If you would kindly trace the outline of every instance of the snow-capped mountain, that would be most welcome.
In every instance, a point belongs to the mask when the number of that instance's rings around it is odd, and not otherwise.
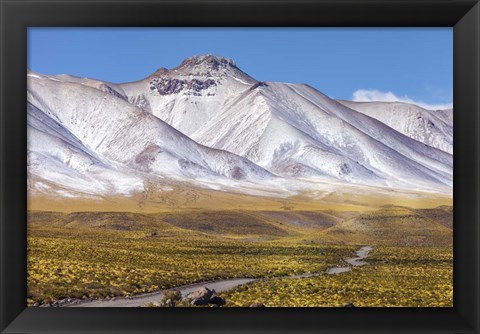
[[[190,135],[201,127],[208,121],[216,118],[220,110],[229,99],[235,98],[237,94],[255,85],[258,82],[236,67],[235,62],[230,59],[208,55],[187,58],[177,67],[170,70],[161,68],[145,79],[136,82],[119,85],[121,91],[127,95],[130,102],[153,114],[187,135]]]
[[[266,83],[246,93],[232,103],[227,105],[216,120],[192,134],[192,138],[205,145],[224,149],[246,157],[276,174],[284,176],[305,177],[325,176],[350,182],[383,185],[409,186],[408,184],[440,183],[449,184],[451,180],[451,155],[419,143],[397,132],[380,122],[343,106],[308,86],[279,83]]]
[[[429,146],[437,148],[449,153],[453,154],[453,109],[439,110],[426,110],[416,105],[400,102],[366,102],[338,101],[346,106],[378,120],[411,138],[421,142]]]
[[[38,192],[53,185],[67,194],[71,191],[86,194],[130,194],[144,191],[145,183],[164,180],[190,182],[195,187],[204,182],[221,186],[231,184],[238,191],[266,184],[270,186],[301,183],[302,187],[318,189],[317,180],[395,188],[415,189],[443,192],[451,192],[453,157],[447,146],[452,122],[448,112],[416,110],[426,122],[434,120],[438,131],[411,125],[398,127],[396,118],[402,111],[385,108],[387,116],[381,115],[381,106],[373,104],[371,109],[333,100],[308,85],[271,82],[259,82],[238,68],[233,60],[211,55],[189,57],[177,67],[170,70],[162,68],[143,80],[129,83],[118,84],[67,75],[50,76],[28,72],[28,153],[30,186]],[[411,112],[407,109],[405,122],[410,124]],[[416,135],[416,129],[425,132]]]
[[[117,94],[72,81],[61,81],[55,78],[29,73],[28,84],[28,134],[29,172],[32,177],[44,179],[52,183],[79,191],[86,189],[94,193],[98,190],[109,190],[122,193],[121,184],[130,184],[129,191],[138,190],[138,185],[145,177],[193,179],[204,178],[227,178],[237,180],[273,177],[270,173],[246,159],[226,151],[202,146],[156,117],[131,104]],[[122,174],[128,174],[129,178],[123,179]]]

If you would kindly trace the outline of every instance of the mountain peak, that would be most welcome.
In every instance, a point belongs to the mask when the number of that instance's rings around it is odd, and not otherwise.
[[[215,70],[222,69],[220,68],[236,67],[235,61],[229,58],[224,57],[210,54],[206,54],[204,55],[197,55],[190,57],[186,59],[180,64],[179,68],[188,68],[201,66],[205,66]]]

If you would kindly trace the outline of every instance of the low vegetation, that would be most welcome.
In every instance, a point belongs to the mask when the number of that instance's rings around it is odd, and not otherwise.
[[[351,272],[341,274],[297,279],[278,279],[274,278],[255,282],[222,294],[228,301],[228,306],[249,306],[253,301],[260,302],[270,307],[307,306],[342,306],[350,302],[355,306],[383,307],[388,306],[417,307],[453,307],[453,261],[451,248],[425,247],[380,247],[373,250],[368,260],[371,265],[354,268]]]
[[[138,231],[121,231],[84,228],[46,227],[35,226],[29,229],[28,246],[28,300],[30,304],[47,302],[65,298],[99,298],[134,295],[206,280],[239,277],[270,277],[322,271],[337,259],[350,254],[353,248],[329,246],[284,244],[276,242],[253,242],[201,237],[186,233],[180,237],[152,236],[150,232]]]
[[[223,295],[228,301],[227,306],[247,306],[254,302],[261,302],[268,306],[340,306],[349,301],[358,306],[449,306],[452,302],[452,248],[451,207],[423,210],[394,207],[367,213],[324,211],[214,211],[204,212],[197,210],[148,214],[108,212],[88,212],[60,213],[33,211],[29,213],[28,246],[28,305],[37,305],[67,298],[90,299],[135,295],[202,281],[240,277],[265,278],[251,284],[240,287]],[[330,267],[342,264],[342,259],[349,256],[362,245],[371,245],[375,247],[369,258],[370,266],[356,268],[350,273],[297,279],[279,278],[283,276],[323,272]]]

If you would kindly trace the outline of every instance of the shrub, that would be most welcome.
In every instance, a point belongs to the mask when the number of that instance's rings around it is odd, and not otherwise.
[[[169,290],[165,292],[164,292],[163,296],[162,301],[164,304],[170,299],[171,301],[176,302],[180,300],[182,296],[181,292],[177,290]]]

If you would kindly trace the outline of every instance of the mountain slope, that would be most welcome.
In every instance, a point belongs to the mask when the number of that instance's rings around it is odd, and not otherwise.
[[[348,107],[378,120],[409,137],[432,147],[442,150],[451,154],[453,153],[453,109],[432,111],[424,109],[416,105],[399,102],[363,102],[343,101],[338,101]]]
[[[216,120],[193,134],[192,138],[206,145],[227,150],[246,157],[258,164],[280,175],[299,176],[325,175],[351,182],[383,185],[387,184],[407,186],[412,183],[425,186],[439,183],[451,186],[452,178],[452,156],[444,152],[423,145],[397,132],[380,122],[343,106],[307,85],[298,85],[278,83],[268,83],[244,94],[235,101],[227,105]]]
[[[30,103],[27,102],[28,119],[27,128],[28,138],[28,165],[29,181],[31,190],[39,192],[52,192],[56,191],[63,196],[74,196],[74,191],[89,194],[105,194],[112,193],[125,195],[137,191],[143,191],[143,183],[141,178],[135,176],[117,169],[113,169],[99,159],[96,154],[83,145],[77,138],[59,124]]]
[[[145,79],[137,82],[119,85],[133,104],[139,101],[148,106],[147,110],[202,144],[238,154],[278,175],[286,177],[314,177],[340,180],[354,183],[413,188],[434,189],[438,186],[449,188],[452,183],[452,155],[424,145],[374,119],[344,106],[306,85],[259,82],[241,71],[232,60],[211,55],[190,57],[178,67],[171,70],[161,69]]]
[[[38,144],[48,136],[50,145],[42,145],[44,156],[54,157],[62,144],[90,161],[86,164],[96,166],[107,165],[110,170],[126,170],[130,174],[139,173],[160,178],[181,178],[185,179],[208,178],[252,179],[272,177],[270,173],[243,158],[225,151],[210,148],[200,145],[159,119],[132,105],[115,94],[77,83],[54,80],[35,74],[30,74],[28,84],[30,156],[40,155]],[[56,135],[59,141],[54,143],[52,136],[52,128],[57,128]],[[49,159],[49,164],[55,159]],[[61,163],[69,163],[56,160]]]
[[[216,190],[247,192],[268,189],[276,194],[298,193],[304,190],[316,192],[328,185],[356,184],[391,189],[407,189],[450,194],[452,189],[453,155],[447,151],[431,146],[447,143],[452,121],[452,111],[431,112],[410,107],[404,120],[392,109],[381,115],[382,106],[362,107],[362,112],[355,110],[356,104],[335,101],[308,85],[257,81],[238,68],[233,60],[211,55],[189,57],[177,67],[170,70],[162,68],[143,80],[118,84],[66,75],[46,76],[28,72],[29,153],[31,179],[88,193],[119,194],[145,191],[145,184],[184,182],[197,186],[208,184]],[[435,130],[427,131],[409,121],[420,114],[423,120],[435,120]],[[401,120],[410,125],[395,130],[391,124]],[[414,131],[423,131],[422,138]]]

